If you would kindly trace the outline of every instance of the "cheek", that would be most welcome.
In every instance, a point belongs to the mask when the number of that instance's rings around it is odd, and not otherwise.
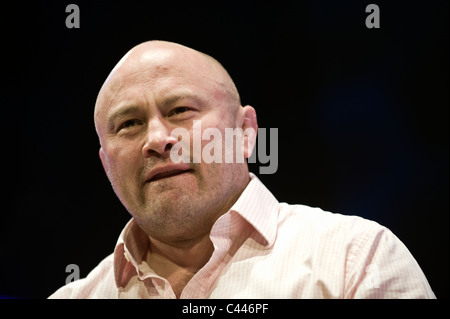
[[[139,157],[140,153],[137,148],[130,147],[129,145],[125,146],[126,145],[121,145],[117,146],[108,148],[108,152],[107,155],[110,177],[114,179],[114,181],[120,183],[125,182],[131,177],[135,177],[136,170],[139,166]]]
[[[204,168],[208,168],[208,163],[211,163],[212,158],[214,157],[211,152],[215,154],[219,148],[221,153],[223,154],[222,150],[221,150],[224,144],[224,129],[220,127],[221,123],[202,119],[200,120],[195,120],[189,131],[189,145],[190,159],[192,163],[202,166],[207,166]],[[212,157],[210,159],[205,161],[205,156]],[[216,158],[213,159],[217,162]]]

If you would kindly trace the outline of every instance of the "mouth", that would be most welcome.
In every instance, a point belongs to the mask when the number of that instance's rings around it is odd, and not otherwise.
[[[185,173],[188,173],[194,171],[191,169],[183,169],[175,168],[173,169],[169,169],[156,172],[149,178],[144,182],[147,183],[151,183],[158,180],[165,179],[181,175]]]

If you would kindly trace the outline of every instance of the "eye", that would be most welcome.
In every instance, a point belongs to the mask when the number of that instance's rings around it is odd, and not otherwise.
[[[168,116],[171,116],[183,113],[188,111],[191,110],[189,107],[177,107],[173,109],[169,112]]]
[[[132,127],[141,124],[141,121],[136,119],[130,119],[125,121],[119,126],[117,131],[119,131],[123,129]]]

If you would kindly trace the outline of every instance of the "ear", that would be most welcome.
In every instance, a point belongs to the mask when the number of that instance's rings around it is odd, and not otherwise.
[[[245,158],[249,158],[252,154],[253,151],[256,144],[256,140],[258,128],[256,112],[252,106],[248,105],[241,109],[243,117],[242,125],[242,129],[244,133],[243,153]]]
[[[104,151],[100,146],[99,152],[99,156],[101,160],[103,167],[108,177],[109,177],[109,172],[107,163],[106,158],[106,156]]]

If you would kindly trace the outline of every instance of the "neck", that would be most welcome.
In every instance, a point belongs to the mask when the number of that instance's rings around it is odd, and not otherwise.
[[[178,269],[183,269],[190,272],[195,273],[205,265],[213,253],[214,248],[208,234],[207,234],[193,240],[174,243],[168,243],[162,242],[154,238],[150,238],[150,250],[147,256],[147,261],[152,269],[156,272],[161,275],[165,273],[174,271]]]

